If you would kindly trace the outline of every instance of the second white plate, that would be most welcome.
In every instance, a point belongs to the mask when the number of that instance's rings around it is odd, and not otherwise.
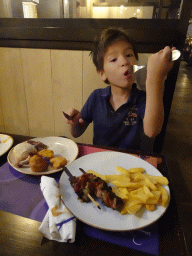
[[[42,142],[49,147],[47,148],[53,150],[55,156],[61,156],[67,159],[67,166],[73,162],[76,158],[78,155],[78,148],[77,144],[73,141],[69,139],[60,137],[56,137],[51,137],[35,138],[31,140]],[[47,171],[43,172],[34,172],[28,167],[24,167],[20,168],[15,166],[16,162],[13,153],[14,148],[10,150],[10,151],[7,158],[9,163],[12,167],[18,171],[26,174],[35,175],[46,175],[57,172],[62,170],[62,168],[56,170],[49,166]]]
[[[2,156],[4,154],[12,147],[13,143],[13,138],[11,136],[4,134],[0,134],[0,156]]]

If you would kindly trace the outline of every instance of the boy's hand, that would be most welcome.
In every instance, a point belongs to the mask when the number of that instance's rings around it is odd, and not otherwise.
[[[164,120],[164,110],[163,99],[164,89],[163,82],[165,77],[172,68],[173,66],[173,60],[171,62],[172,52],[175,48],[170,49],[167,45],[165,48],[149,57],[147,68],[146,91],[146,104],[144,120],[143,119],[144,126],[144,130],[145,134],[149,137],[156,137],[161,131]]]
[[[70,118],[71,116],[71,120],[70,120],[65,117],[64,118],[66,123],[69,124],[74,125],[78,123],[82,120],[81,117],[81,113],[77,110],[73,108],[70,108],[70,109],[65,112],[65,113],[69,115]]]
[[[172,69],[173,65],[173,61],[171,61],[172,51],[172,50],[176,49],[175,47],[171,49],[169,46],[166,46],[165,48],[154,54],[149,57],[147,67],[147,77],[149,78],[160,79],[164,79],[164,78],[169,72]]]
[[[64,117],[66,123],[70,125],[70,129],[71,135],[75,138],[76,138],[82,135],[85,131],[89,124],[90,123],[86,123],[81,117],[81,113],[77,110],[73,108],[70,108],[69,110],[65,112],[70,118],[71,119]]]

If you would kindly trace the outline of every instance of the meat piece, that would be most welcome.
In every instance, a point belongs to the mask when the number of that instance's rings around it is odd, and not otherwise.
[[[13,150],[13,154],[17,165],[22,164],[19,162],[26,161],[27,164],[28,162],[30,154],[31,155],[36,154],[37,151],[35,147],[34,146],[29,144],[25,142],[21,143],[15,146]]]
[[[89,175],[86,174],[79,177],[74,176],[71,178],[70,179],[70,183],[78,197],[84,201],[85,202],[89,202],[90,200],[88,196],[88,194],[93,195],[94,188],[92,188],[91,184],[87,181],[89,181]]]
[[[92,174],[90,174],[84,173],[84,174],[78,177],[74,176],[70,179],[70,183],[78,197],[84,202],[89,202],[90,200],[88,196],[89,193],[92,197],[96,197],[101,199],[103,204],[115,210],[120,210],[124,204],[124,201],[113,193],[111,188],[105,181],[98,177]]]
[[[43,144],[44,143],[37,141],[29,140],[26,142],[34,146],[38,152],[39,151],[45,149],[49,148],[48,147],[47,145]]]

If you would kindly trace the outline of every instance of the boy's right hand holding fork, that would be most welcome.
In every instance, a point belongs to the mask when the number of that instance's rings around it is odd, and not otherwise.
[[[78,137],[82,135],[86,129],[88,125],[88,124],[81,119],[81,113],[77,110],[73,108],[69,108],[66,112],[63,112],[65,120],[66,123],[70,125],[70,131],[72,135],[74,138]]]

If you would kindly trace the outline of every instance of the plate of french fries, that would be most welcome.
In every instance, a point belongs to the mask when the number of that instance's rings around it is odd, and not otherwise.
[[[92,173],[104,180],[112,187],[112,191],[118,196],[124,200],[124,206],[120,211],[114,210],[102,204],[102,202],[98,200],[103,210],[99,210],[92,202],[86,203],[82,203],[78,198],[70,184],[68,177],[64,171],[62,174],[60,180],[60,192],[66,206],[74,215],[77,218],[83,222],[94,227],[111,231],[128,231],[140,229],[148,226],[159,220],[166,211],[168,207],[170,199],[169,181],[152,165],[138,157],[124,153],[108,151],[102,152],[94,153],[78,158],[68,166],[69,171],[75,176],[81,176],[82,172],[78,169],[80,168],[84,169],[87,173]]]

